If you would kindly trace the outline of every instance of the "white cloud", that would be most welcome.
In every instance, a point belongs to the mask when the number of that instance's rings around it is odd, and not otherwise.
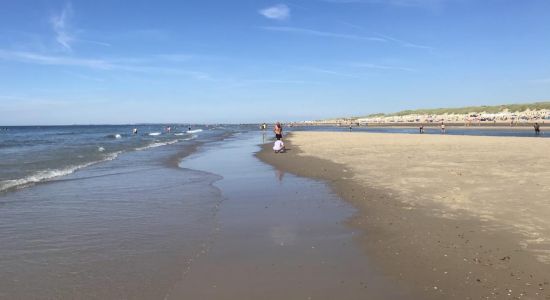
[[[71,51],[72,49],[71,44],[74,40],[72,36],[68,32],[68,20],[72,14],[72,5],[69,3],[67,3],[59,15],[55,15],[50,20],[54,31],[56,35],[56,41],[66,50]]]
[[[290,16],[290,10],[288,6],[284,4],[279,4],[274,6],[263,9],[259,11],[260,14],[269,19],[282,20],[288,19]]]
[[[269,26],[265,27],[261,27],[262,29],[272,31],[286,32],[290,33],[308,35],[324,37],[337,38],[343,39],[358,40],[363,40],[379,42],[385,42],[386,39],[379,37],[363,36],[348,34],[344,34],[328,32],[314,30],[301,28],[292,27],[276,26]]]

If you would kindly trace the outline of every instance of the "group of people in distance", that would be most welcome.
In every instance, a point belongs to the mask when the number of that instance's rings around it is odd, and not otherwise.
[[[446,133],[446,128],[444,123],[441,123],[441,133],[444,134]],[[419,133],[422,134],[426,131],[424,131],[424,126],[422,125],[420,125],[419,129]]]
[[[282,139],[283,135],[283,130],[282,126],[280,122],[277,122],[274,127],[273,131],[275,134],[276,141],[274,142],[273,149],[275,153],[284,153],[286,149],[284,143]],[[534,126],[535,133],[537,136],[540,135],[540,126],[538,123],[534,123],[533,128]],[[444,123],[442,122],[440,127],[442,135],[446,133],[446,127]],[[267,124],[263,123],[260,127],[263,131],[267,129]],[[424,133],[424,126],[420,125],[419,129],[419,133]],[[351,130],[351,124],[350,126],[350,132]]]
[[[536,121],[533,125],[535,131],[535,135],[538,136],[541,134],[540,127],[539,123],[537,122]],[[444,123],[441,123],[441,133],[444,134],[446,133],[446,128]],[[420,125],[419,128],[419,133],[421,133],[421,134],[425,132],[424,129],[424,125]],[[351,131],[351,127],[350,125],[350,129]]]

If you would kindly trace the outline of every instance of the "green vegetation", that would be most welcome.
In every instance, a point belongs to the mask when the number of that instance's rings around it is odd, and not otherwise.
[[[498,113],[507,110],[511,112],[522,112],[528,110],[535,110],[550,109],[550,102],[535,102],[537,103],[514,104],[491,106],[473,106],[458,108],[444,108],[428,109],[406,110],[394,113],[385,114],[381,113],[373,114],[365,116],[365,118],[392,116],[419,115],[430,115],[453,114],[483,113],[481,112],[490,113]]]

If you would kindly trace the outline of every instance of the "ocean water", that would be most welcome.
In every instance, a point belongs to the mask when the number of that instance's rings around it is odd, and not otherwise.
[[[192,126],[190,132],[187,125],[172,126],[171,131],[167,133],[165,125],[113,126],[42,126],[8,127],[0,131],[0,192],[21,188],[60,177],[101,162],[115,159],[123,153],[146,150],[152,148],[210,137],[242,129],[236,127]],[[139,129],[137,134],[132,133],[133,128]]]
[[[132,135],[132,126],[11,127],[1,133],[0,160],[0,175],[2,186],[0,200],[0,299],[162,299],[173,284],[181,279],[182,273],[193,260],[202,255],[216,234],[218,209],[223,197],[213,183],[220,179],[219,175],[178,167],[179,161],[204,145],[250,130],[248,126],[192,126],[192,132],[187,133],[187,126],[173,126],[169,134],[162,125],[138,126],[138,135]]]

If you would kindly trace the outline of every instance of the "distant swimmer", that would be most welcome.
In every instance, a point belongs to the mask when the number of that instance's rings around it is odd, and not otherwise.
[[[191,131],[191,126],[189,124],[188,128],[188,131]]]
[[[538,135],[536,136],[540,135],[540,126],[537,121],[533,126],[535,131],[535,135]]]
[[[135,136],[138,132],[138,129],[137,128],[133,128],[133,133]]]

